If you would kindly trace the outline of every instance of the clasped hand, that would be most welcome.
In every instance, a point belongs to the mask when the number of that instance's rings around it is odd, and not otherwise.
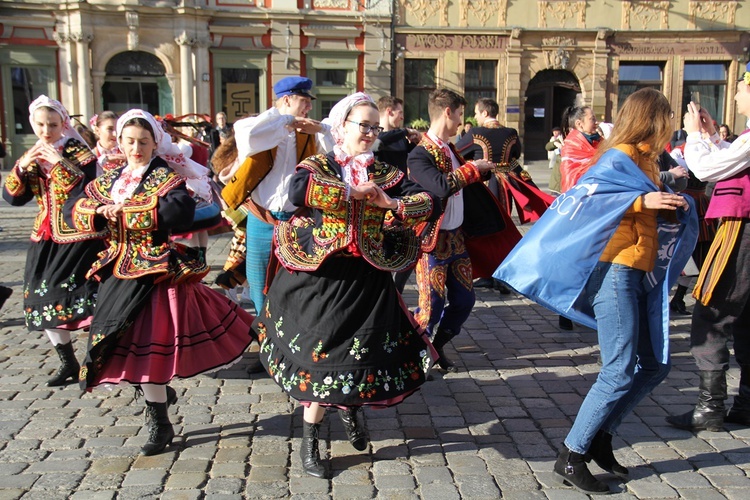
[[[40,160],[44,160],[53,165],[59,162],[62,158],[60,154],[55,147],[50,144],[44,143],[37,143],[24,154],[19,161],[19,167],[24,170],[28,169],[29,165],[33,162]]]
[[[350,191],[350,198],[360,200],[364,200],[369,204],[377,206],[381,208],[390,209],[394,209],[398,208],[398,204],[396,200],[387,195],[378,185],[371,181],[369,181],[355,186],[351,186]]]
[[[122,212],[123,206],[122,204],[114,204],[112,205],[104,205],[100,206],[96,209],[96,213],[101,215],[110,220],[116,220]]]

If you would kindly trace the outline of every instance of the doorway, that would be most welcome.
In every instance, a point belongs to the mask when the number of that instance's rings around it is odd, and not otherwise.
[[[544,147],[548,141],[551,135],[552,128],[561,125],[562,114],[567,107],[573,105],[581,93],[580,85],[574,74],[566,70],[547,69],[536,74],[529,83],[526,93],[524,129],[524,159],[527,161],[547,159],[547,152]]]
[[[142,109],[154,115],[165,115],[173,112],[173,101],[171,88],[165,75],[165,66],[155,55],[141,51],[128,51],[117,54],[107,63],[105,81],[101,89],[102,93],[103,109],[113,111],[119,114],[134,108]]]

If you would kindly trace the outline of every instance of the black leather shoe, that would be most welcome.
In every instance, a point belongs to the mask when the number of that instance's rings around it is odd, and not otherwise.
[[[614,455],[612,445],[612,435],[601,430],[599,430],[592,441],[588,451],[584,456],[585,461],[588,463],[592,460],[601,468],[606,471],[616,475],[624,480],[629,476],[629,472],[627,468],[618,463]]]
[[[319,432],[320,424],[311,424],[303,420],[303,436],[300,451],[302,465],[304,472],[315,477],[322,478],[326,478],[326,471],[319,454]]]
[[[565,485],[572,486],[576,489],[584,493],[591,495],[597,495],[610,494],[611,492],[607,485],[593,476],[590,472],[584,460],[584,455],[570,451],[566,446],[560,453],[554,465],[554,471],[558,479]]]
[[[360,408],[356,407],[350,407],[346,409],[339,409],[338,413],[342,421],[349,440],[353,447],[359,451],[364,451],[368,445],[367,437],[363,427],[360,422],[359,416]]]
[[[65,344],[59,344],[54,347],[61,361],[61,365],[53,377],[47,381],[47,386],[52,387],[62,386],[70,383],[77,382],[79,373],[80,366],[76,358],[72,342]]]
[[[145,456],[150,456],[158,454],[164,451],[172,442],[175,435],[173,427],[168,416],[168,403],[155,403],[146,401],[147,408],[146,413],[147,424],[149,427],[149,439],[145,445],[141,448],[141,454]]]
[[[563,330],[569,331],[573,330],[573,322],[569,319],[563,316],[559,316],[558,325],[559,323],[559,328]]]

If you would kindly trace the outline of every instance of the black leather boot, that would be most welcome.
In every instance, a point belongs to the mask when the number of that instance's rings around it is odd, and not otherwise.
[[[168,402],[157,403],[146,401],[146,418],[149,429],[149,439],[140,451],[142,455],[149,456],[158,454],[165,450],[172,442],[175,435],[173,427],[169,419],[168,412]]]
[[[320,458],[318,445],[320,424],[312,424],[303,420],[303,435],[300,452],[303,470],[308,474],[320,478],[326,478],[326,470]]]
[[[584,456],[586,462],[589,463],[592,459],[602,469],[624,479],[628,477],[629,473],[628,469],[618,463],[613,453],[612,442],[612,435],[602,430],[599,430],[592,441],[588,451]]]
[[[738,395],[734,397],[734,402],[732,406],[724,420],[727,423],[736,424],[746,426],[750,426],[750,365],[741,365],[741,375]]]
[[[440,368],[449,372],[454,373],[458,373],[458,368],[451,360],[447,358],[443,350],[444,346],[457,334],[450,330],[438,327],[436,332],[433,337],[432,343],[439,356],[437,363]]]
[[[367,448],[368,442],[364,427],[358,419],[361,408],[357,407],[350,407],[346,409],[339,409],[338,413],[344,425],[349,441],[356,450],[363,451]]]
[[[47,386],[53,387],[65,385],[77,381],[80,366],[76,358],[72,342],[65,344],[59,344],[54,347],[61,361],[61,365],[53,377],[47,381]]]
[[[678,428],[691,431],[706,430],[715,432],[722,431],[725,415],[724,401],[727,397],[726,373],[721,369],[720,371],[706,371],[700,372],[699,398],[695,408],[685,414],[665,417],[668,424]]]
[[[554,471],[557,476],[565,485],[572,486],[576,489],[587,494],[594,495],[608,494],[612,492],[607,485],[594,477],[589,471],[584,459],[584,455],[570,451],[566,446],[560,453],[554,465]]]
[[[558,320],[558,324],[560,329],[568,331],[572,331],[573,329],[573,322],[568,318],[563,316],[559,316]]]
[[[678,313],[683,315],[687,315],[691,314],[687,309],[684,301],[684,297],[687,291],[687,287],[678,284],[674,295],[670,302],[670,310]]]

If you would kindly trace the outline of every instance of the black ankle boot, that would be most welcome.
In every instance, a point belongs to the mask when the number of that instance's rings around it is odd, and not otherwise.
[[[721,369],[720,371],[706,371],[700,372],[699,398],[695,408],[685,414],[665,417],[668,424],[678,428],[691,431],[706,430],[718,432],[723,430],[725,411],[724,401],[727,397],[726,373]]]
[[[165,450],[172,442],[175,435],[174,430],[168,416],[168,402],[157,403],[146,401],[146,418],[149,431],[149,439],[140,451],[142,455],[149,456],[158,454]]]
[[[61,365],[53,377],[47,381],[47,386],[53,387],[65,385],[77,381],[80,366],[76,358],[72,342],[65,344],[59,344],[54,347],[61,361]]]
[[[554,472],[562,482],[566,485],[572,486],[582,492],[592,495],[608,494],[611,493],[608,486],[594,477],[590,472],[584,460],[584,455],[570,451],[566,446],[560,453],[554,465]]]
[[[560,329],[568,331],[572,331],[573,329],[573,322],[568,318],[563,316],[559,316],[558,323]]]
[[[303,470],[308,474],[320,478],[326,478],[326,473],[325,468],[320,458],[318,445],[320,424],[312,424],[303,420],[303,435],[300,452]]]
[[[678,313],[683,315],[687,315],[691,314],[687,309],[684,301],[684,297],[687,291],[687,287],[678,284],[674,295],[670,302],[670,310]]]
[[[599,430],[592,441],[588,451],[583,457],[588,464],[592,459],[602,469],[624,479],[628,477],[629,473],[628,469],[618,463],[613,453],[612,442],[612,435],[601,430]]]
[[[177,403],[178,399],[177,393],[174,389],[167,385],[166,387],[167,399],[167,405],[168,407]]]
[[[338,412],[343,424],[350,442],[355,449],[359,451],[363,451],[367,448],[368,442],[365,430],[358,420],[360,408],[356,407],[350,407],[346,409],[339,409]]]
[[[725,422],[750,427],[750,365],[740,365],[741,373],[739,389],[738,395],[734,397],[734,402],[732,406],[724,420]]]
[[[439,357],[437,361],[438,366],[442,369],[449,372],[454,373],[458,373],[458,368],[451,360],[447,358],[443,350],[444,346],[457,334],[452,331],[447,329],[438,328],[432,340],[433,346],[437,352]]]

